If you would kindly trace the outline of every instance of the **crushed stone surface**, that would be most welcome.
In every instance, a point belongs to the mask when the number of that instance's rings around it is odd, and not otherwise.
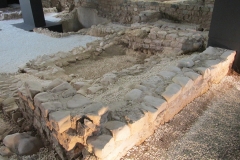
[[[144,143],[129,150],[126,156],[121,159],[124,160],[173,160],[206,159],[229,159],[234,160],[240,159],[240,106],[240,102],[239,98],[240,94],[240,77],[235,75],[231,75],[225,77],[220,84],[213,85],[209,91],[200,97],[197,98],[184,109],[169,122],[164,125],[159,127],[152,136],[147,139]]]
[[[29,61],[39,56],[44,54],[49,55],[56,53],[60,51],[65,52],[69,51],[76,47],[82,46],[85,47],[87,42],[88,43],[100,38],[84,35],[74,35],[66,37],[60,38],[55,38],[33,32],[24,31],[24,30],[15,27],[11,24],[23,23],[23,19],[18,19],[16,20],[0,21],[0,62],[1,60],[0,67],[0,73],[13,73],[17,71],[19,66],[23,65]],[[45,19],[49,21],[59,21],[59,19],[52,17],[56,14],[46,14]]]

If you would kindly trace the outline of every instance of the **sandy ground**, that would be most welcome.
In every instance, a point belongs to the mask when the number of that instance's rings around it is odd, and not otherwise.
[[[219,85],[213,85],[211,89],[207,93],[196,99],[177,115],[173,120],[157,129],[154,134],[150,137],[142,144],[131,149],[122,160],[173,160],[206,159],[232,159],[230,160],[240,159],[240,102],[239,98],[240,94],[240,77],[235,75],[226,76]]]
[[[60,51],[66,52],[71,50],[75,47],[84,46],[88,43],[98,39],[97,37],[78,35],[74,35],[66,37],[60,38],[53,38],[45,35],[32,32],[28,32],[15,27],[11,24],[15,24],[23,22],[23,19],[18,19],[16,20],[0,21],[0,62],[1,60],[0,67],[0,73],[4,72],[8,73],[12,73],[18,71],[18,66],[23,65],[30,60],[35,58],[40,55],[49,54],[47,55],[56,53]],[[45,19],[49,21],[59,21],[59,19],[52,17],[56,14],[46,14]]]

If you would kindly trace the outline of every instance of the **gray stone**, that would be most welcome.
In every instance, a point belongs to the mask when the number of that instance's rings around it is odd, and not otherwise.
[[[190,78],[194,81],[202,75],[200,75],[194,72],[185,72],[184,75]]]
[[[168,71],[162,71],[157,74],[167,80],[172,79],[176,74],[176,73]]]
[[[10,150],[10,149],[4,146],[1,146],[0,149],[0,155],[5,156],[11,156],[13,154]],[[1,156],[0,158],[1,160]]]
[[[55,93],[64,91],[70,89],[74,88],[68,83],[66,82],[63,83],[55,87],[50,91],[54,93]]]
[[[171,72],[177,73],[181,73],[181,69],[179,67],[173,66],[169,66],[168,68],[167,66],[167,70]]]
[[[131,132],[130,134],[130,128],[125,123],[117,121],[110,121],[106,123],[105,126],[106,128],[110,130],[112,134],[115,141],[121,141],[126,139],[130,136]]]
[[[27,138],[20,140],[18,147],[18,154],[22,156],[25,155],[29,155],[36,154],[40,149],[41,148],[43,147],[43,144],[38,138],[34,137],[29,137],[31,138]]]
[[[165,90],[166,91],[162,93],[162,96],[168,101],[166,102],[170,102],[176,98],[181,92],[182,87],[179,85],[175,83],[171,83],[173,84],[168,85]]]
[[[162,82],[162,79],[158,76],[153,76],[141,82],[141,86],[142,85],[149,87],[156,87],[158,83]]]
[[[159,113],[166,109],[166,101],[160,98],[158,98],[151,96],[145,96],[144,99],[144,103],[148,106],[149,106],[153,107],[157,109]]]
[[[125,100],[134,101],[136,101],[140,99],[143,93],[141,90],[137,89],[134,89],[132,90],[125,95]]]
[[[52,101],[56,100],[57,98],[54,94],[45,92],[44,92],[37,94],[34,98],[34,105],[38,107],[39,107],[41,103]]]
[[[58,78],[54,80],[46,87],[46,90],[51,90],[57,86],[63,83],[64,81]]]
[[[183,67],[190,68],[194,66],[194,62],[190,59],[183,59],[185,60],[181,60],[178,64],[179,69],[180,68],[185,68]]]
[[[178,84],[184,88],[189,88],[193,86],[193,82],[190,78],[182,76],[177,76],[173,78],[173,83],[174,81],[177,85]]]
[[[87,141],[88,147],[90,147],[93,152],[98,158],[103,159],[110,153],[115,149],[115,143],[113,137],[108,135],[102,134],[104,135],[101,135],[97,137],[93,137],[88,139]]]
[[[57,112],[53,112],[49,114],[49,120],[51,124],[52,128],[53,128],[60,133],[61,133],[65,131],[71,127],[71,122],[70,111],[55,111]]]
[[[48,117],[49,113],[53,111],[55,111],[61,109],[62,109],[62,103],[58,102],[59,101],[55,101],[53,102],[49,102],[41,103],[41,105],[39,107],[41,111],[42,116],[44,117]]]
[[[106,85],[112,84],[116,82],[117,78],[117,76],[116,75],[112,73],[109,73],[102,76],[104,77],[100,80],[101,84]]]
[[[34,96],[39,93],[42,92],[43,88],[40,83],[33,81],[26,81],[24,84],[26,91],[26,92],[31,99],[33,100]]]
[[[73,96],[73,98],[68,101],[67,104],[68,108],[79,108],[89,104],[92,103],[89,99],[79,94],[75,94],[77,95]]]

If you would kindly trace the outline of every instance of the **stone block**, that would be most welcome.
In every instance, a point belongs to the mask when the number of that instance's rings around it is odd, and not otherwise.
[[[64,81],[58,78],[54,80],[44,89],[47,90],[51,90],[57,86],[63,83]]]
[[[52,101],[54,102],[49,102],[41,103],[39,107],[39,108],[41,111],[42,116],[46,118],[48,117],[49,113],[54,111],[62,109],[62,103],[61,103],[57,101]]]
[[[52,101],[56,100],[57,99],[58,99],[54,94],[45,92],[44,92],[37,94],[34,98],[34,105],[37,107],[39,107],[41,103]]]
[[[115,74],[111,73],[108,73],[102,76],[104,77],[100,80],[101,84],[105,85],[114,84],[116,81],[117,80],[117,76]]]
[[[233,61],[236,53],[237,52],[230,50],[226,51],[219,57],[225,60],[226,59],[232,61]]]
[[[194,62],[190,59],[186,59],[182,60],[179,62],[177,66],[180,68],[185,68],[183,67],[190,68],[194,66]]]
[[[176,73],[168,71],[162,71],[157,74],[162,77],[164,78],[162,79],[168,80],[173,78],[176,74]]]
[[[40,83],[33,81],[26,81],[24,84],[25,89],[27,94],[30,98],[32,101],[34,97],[34,96],[39,93],[42,92],[43,88]]]
[[[131,135],[130,128],[125,123],[117,121],[111,121],[107,122],[104,126],[109,130],[110,130],[115,141],[121,141],[126,139]]]
[[[66,90],[74,88],[69,84],[70,83],[64,82],[59,85],[55,87],[50,91],[53,93],[62,92]]]
[[[202,75],[198,74],[194,72],[188,71],[190,72],[185,72],[184,75],[192,79],[194,82],[197,81],[197,80],[202,78]]]
[[[73,99],[70,99],[67,103],[67,107],[69,108],[73,108],[71,109],[76,108],[83,108],[84,106],[89,104],[92,103],[89,99],[79,94],[76,94],[76,95],[71,98]]]
[[[158,76],[153,76],[141,82],[141,85],[148,87],[156,87],[158,83],[162,82],[162,79]]]
[[[129,113],[125,116],[125,119],[127,123],[130,128],[131,132],[131,134],[135,134],[141,132],[141,130],[143,130],[145,126],[146,122],[147,124],[147,119],[148,117],[144,115],[141,111],[137,109],[138,110],[135,110]]]
[[[181,92],[182,87],[179,85],[175,83],[171,83],[173,84],[168,85],[165,90],[162,94],[162,96],[168,101],[166,102],[170,102],[177,98],[180,94]]]
[[[143,102],[148,106],[150,106],[155,108],[159,111],[157,112],[160,113],[166,109],[167,105],[166,101],[160,98],[158,98],[151,96],[146,96],[143,98]]]
[[[173,82],[180,85],[181,87],[182,85],[183,91],[190,89],[193,85],[194,83],[190,78],[182,76],[177,76],[173,78]]]
[[[210,78],[211,74],[211,72],[209,68],[202,67],[198,67],[193,69],[195,70],[195,71],[202,75],[204,79],[206,79]]]
[[[67,130],[71,127],[71,122],[70,111],[55,111],[57,112],[53,112],[49,114],[49,120],[51,124],[52,128],[54,128],[57,132],[61,133]]]
[[[101,125],[99,124],[103,123],[107,121],[108,110],[108,107],[105,106],[101,103],[94,103],[89,105],[84,108],[83,112],[88,118],[92,120],[95,125]]]
[[[104,135],[101,135],[97,137],[90,137],[87,141],[88,148],[90,151],[91,152],[95,154],[93,155],[96,155],[99,159],[103,159],[114,150],[115,146],[115,143],[113,137],[108,135],[102,134]]]
[[[125,100],[133,101],[137,101],[140,100],[143,94],[144,93],[140,90],[138,89],[134,89],[132,90],[125,95]]]

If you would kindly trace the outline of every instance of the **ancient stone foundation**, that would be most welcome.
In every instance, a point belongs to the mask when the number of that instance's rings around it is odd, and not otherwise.
[[[235,51],[209,47],[203,52],[193,57],[180,61],[177,66],[169,66],[165,71],[161,71],[156,75],[144,80],[129,92],[125,96],[123,101],[114,103],[107,106],[100,102],[96,102],[76,92],[75,88],[70,84],[59,79],[53,80],[46,88],[35,82],[25,82],[18,92],[19,96],[19,106],[24,116],[37,130],[45,141],[50,143],[62,159],[73,159],[77,157],[94,157],[106,160],[120,159],[131,147],[142,142],[153,133],[158,126],[170,120],[189,103],[199,96],[206,92],[213,83],[218,83],[230,70],[235,55]],[[109,74],[107,79],[111,80],[112,76]]]

